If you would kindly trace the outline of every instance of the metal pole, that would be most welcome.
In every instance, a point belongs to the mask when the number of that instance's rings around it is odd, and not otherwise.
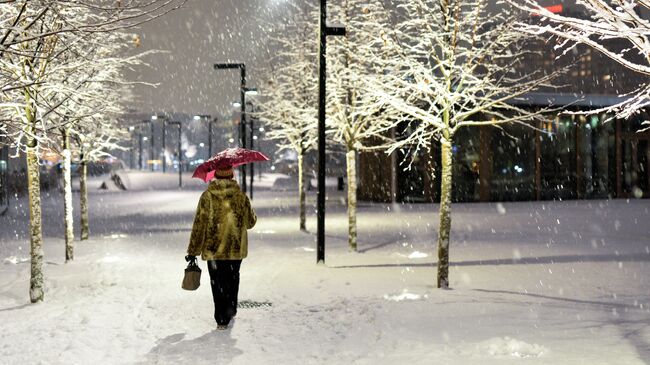
[[[166,120],[163,120],[162,135],[162,169],[163,173],[166,173],[166,154],[165,156],[166,148]]]
[[[4,215],[8,211],[10,202],[9,202],[8,179],[8,172],[9,166],[8,164],[9,160],[8,155],[9,153],[7,144],[0,148],[0,161],[4,161],[4,167],[0,172],[0,195],[0,205],[5,205],[4,210],[0,211],[0,215]]]
[[[325,131],[326,105],[325,101],[326,95],[326,17],[326,0],[320,0],[319,35],[319,81],[318,88],[319,92],[318,101],[318,181],[317,204],[317,263],[325,263],[325,160],[326,156],[325,151]]]
[[[151,143],[150,145],[151,149],[150,153],[151,163],[151,170],[153,173],[154,169],[154,157],[155,159],[154,150],[154,127],[152,122],[150,121],[149,121],[151,128]]]
[[[208,159],[212,157],[212,150],[213,128],[212,123],[213,125],[213,120],[211,119],[208,120],[209,124],[208,126],[209,132],[208,151],[209,151],[208,155]],[[216,117],[214,119],[216,122]]]
[[[242,148],[246,148],[246,107],[245,103],[246,83],[246,68],[244,64],[241,64],[240,67],[241,76],[240,99],[241,104],[240,131],[240,142]],[[246,179],[246,168],[243,164],[240,169],[241,177],[241,182],[242,190],[245,194],[247,192]]]
[[[130,152],[130,169],[134,169],[134,150],[133,135],[131,132],[131,136],[130,147],[131,145]]]
[[[254,175],[254,165],[252,162],[250,165],[250,199],[253,200],[253,195]],[[253,136],[254,126],[254,118],[251,118],[250,123],[250,148],[254,150],[254,140]],[[251,111],[253,111],[253,108],[251,108]]]
[[[182,135],[181,130],[181,123],[177,121],[178,125],[178,146],[179,166],[179,188],[182,188],[182,168],[181,160],[182,162],[181,145],[181,139]]]
[[[327,0],[320,0],[319,35],[319,83],[318,87],[319,91],[318,104],[318,182],[317,205],[317,262],[325,264],[325,207],[326,189],[325,185],[326,169],[326,139],[326,126],[325,122],[326,118],[326,43],[328,35],[337,36],[343,36],[347,33],[345,27],[328,27],[326,23],[327,15]]]
[[[139,151],[138,155],[139,159],[139,170],[142,170],[143,168],[143,158],[142,154],[143,144],[143,138],[142,133],[138,133],[139,139]]]
[[[240,95],[241,111],[239,135],[240,145],[242,148],[246,148],[246,137],[245,132],[246,120],[245,103],[246,81],[246,69],[245,64],[241,63],[218,63],[213,65],[215,69],[231,69],[238,68],[240,71],[240,77],[241,81],[240,88]],[[241,187],[243,192],[246,193],[246,171],[245,166],[242,166],[240,170],[241,172]]]

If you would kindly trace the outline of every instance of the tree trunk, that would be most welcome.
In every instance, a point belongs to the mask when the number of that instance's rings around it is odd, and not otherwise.
[[[348,204],[348,232],[349,250],[353,252],[357,252],[357,192],[356,169],[356,150],[352,149],[348,149],[346,156],[347,166],[348,192],[347,190]]]
[[[441,190],[439,214],[438,260],[437,287],[445,289],[449,287],[448,270],[449,272],[449,246],[451,226],[451,204],[452,182],[452,143],[450,138],[441,137],[440,141],[441,149],[441,162],[442,166],[441,177]]]
[[[80,240],[87,240],[89,237],[89,220],[88,205],[87,182],[87,162],[82,159],[80,166],[80,203],[81,223],[80,221],[81,229],[81,233]]]
[[[304,178],[304,152],[299,150],[298,161],[298,169],[299,191],[299,195],[300,203],[299,201],[300,221],[300,230],[306,231],[306,196]]]
[[[31,266],[30,289],[30,299],[32,303],[43,301],[44,295],[43,273],[42,269],[43,263],[42,232],[40,189],[39,160],[37,154],[37,141],[33,138],[28,144],[26,155],[26,159],[28,175],[28,192],[30,223],[30,244]]]
[[[64,216],[65,238],[65,261],[67,262],[73,259],[74,240],[73,221],[73,217],[72,212],[73,208],[72,203],[71,178],[71,158],[70,143],[68,133],[64,130],[63,137],[63,152],[62,150],[63,164],[62,172],[63,178],[64,200]]]

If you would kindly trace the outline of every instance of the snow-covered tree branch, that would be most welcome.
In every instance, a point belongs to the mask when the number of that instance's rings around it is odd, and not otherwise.
[[[43,300],[43,281],[42,266],[43,258],[40,205],[39,158],[44,151],[59,151],[63,157],[66,237],[66,260],[72,259],[72,214],[70,180],[70,165],[72,154],[70,139],[84,128],[92,129],[98,118],[107,118],[119,110],[120,92],[126,84],[120,73],[124,68],[141,62],[141,55],[129,56],[124,51],[133,45],[134,35],[125,34],[122,30],[170,10],[173,2],[152,0],[145,2],[129,1],[122,3],[71,1],[40,1],[9,1],[1,4],[0,21],[2,28],[0,38],[0,84],[3,92],[0,96],[1,131],[17,152],[24,152],[27,158],[30,217],[31,266],[30,299],[34,302]]]
[[[280,49],[270,63],[263,92],[264,97],[260,101],[260,117],[268,127],[267,137],[278,141],[280,149],[296,150],[298,157],[298,171],[300,210],[300,230],[306,230],[305,155],[315,147],[317,136],[317,46],[317,14],[310,7],[302,8],[296,6],[295,11],[281,30],[282,37],[276,37],[271,40]]]
[[[357,226],[356,222],[357,198],[357,156],[359,151],[370,149],[379,149],[386,146],[390,135],[388,131],[391,124],[384,112],[382,105],[377,102],[377,94],[367,91],[367,79],[372,78],[380,84],[384,74],[375,71],[381,66],[386,55],[382,53],[382,49],[375,40],[377,35],[389,27],[389,14],[379,1],[344,0],[339,4],[334,5],[329,17],[336,23],[346,24],[346,36],[332,39],[329,51],[328,79],[330,84],[328,96],[328,127],[334,141],[344,146],[346,150],[348,211],[348,238],[350,251],[357,251]]]
[[[460,128],[479,126],[499,126],[510,123],[529,125],[543,112],[514,105],[511,101],[516,98],[522,98],[540,86],[547,86],[560,72],[545,73],[541,70],[526,72],[520,63],[529,53],[526,47],[527,35],[514,28],[511,9],[503,9],[503,3],[499,2],[500,10],[493,8],[491,3],[479,0],[399,0],[398,4],[400,21],[397,26],[380,34],[377,40],[392,57],[387,58],[382,68],[385,77],[379,82],[372,78],[368,79],[369,90],[375,94],[381,105],[394,115],[393,128],[405,123],[410,123],[412,132],[390,146],[389,153],[400,149],[425,150],[430,152],[434,140],[439,143],[442,154],[440,220],[438,242],[438,287],[448,288],[449,245],[451,225],[452,145],[465,143],[455,137]]]
[[[555,46],[563,54],[580,44],[589,46],[640,76],[641,83],[633,90],[624,95],[625,100],[615,105],[602,109],[588,111],[592,113],[600,113],[604,111],[612,111],[620,118],[628,118],[640,110],[650,105],[650,51],[650,20],[642,15],[650,12],[650,3],[644,0],[577,0],[578,8],[584,11],[584,16],[576,16],[554,13],[534,0],[511,0],[513,5],[532,15],[525,20],[518,20],[517,27],[521,30],[535,35],[542,34],[555,36],[561,41]]]

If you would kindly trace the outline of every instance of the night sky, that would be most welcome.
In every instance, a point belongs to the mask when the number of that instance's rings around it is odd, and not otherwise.
[[[184,8],[144,25],[135,32],[141,37],[140,51],[155,49],[169,52],[147,57],[150,67],[137,68],[129,77],[133,79],[160,84],[156,87],[136,86],[136,100],[128,107],[140,112],[176,112],[210,114],[229,114],[232,110],[231,103],[239,99],[239,72],[235,70],[213,70],[213,64],[217,62],[246,62],[249,87],[256,87],[264,68],[268,66],[270,56],[265,35],[273,24],[279,24],[284,14],[291,8],[289,0],[189,0]]]

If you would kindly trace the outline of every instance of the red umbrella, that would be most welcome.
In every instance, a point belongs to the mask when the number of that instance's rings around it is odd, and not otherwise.
[[[230,167],[234,167],[252,162],[263,161],[269,161],[270,159],[259,151],[252,150],[236,147],[238,148],[228,148],[218,153],[197,167],[191,177],[201,179],[206,182],[209,182],[214,176],[215,170]]]

